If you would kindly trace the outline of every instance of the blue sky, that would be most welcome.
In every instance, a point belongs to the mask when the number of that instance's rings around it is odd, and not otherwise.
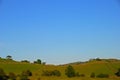
[[[0,0],[0,56],[3,57],[10,55],[16,60],[22,60],[26,59],[32,61],[37,60],[35,59],[40,59],[50,64],[60,64],[72,62],[77,61],[83,61],[92,58],[100,57],[101,58],[116,58],[120,59],[120,1],[118,0]]]

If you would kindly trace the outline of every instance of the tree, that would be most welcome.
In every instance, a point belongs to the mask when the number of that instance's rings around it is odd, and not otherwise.
[[[39,59],[36,60],[38,61],[34,61],[34,63],[41,64],[43,62]]]
[[[101,59],[100,58],[96,58],[96,61],[101,61]]]
[[[5,59],[12,60],[12,56],[9,55],[5,57],[7,58]]]
[[[117,72],[114,74],[119,77],[120,77],[120,67]]]
[[[66,76],[70,78],[71,77],[75,77],[75,73],[76,74],[74,69],[70,64],[65,70],[65,72]]]
[[[39,59],[37,59],[37,63],[40,64],[41,64],[42,61]]]

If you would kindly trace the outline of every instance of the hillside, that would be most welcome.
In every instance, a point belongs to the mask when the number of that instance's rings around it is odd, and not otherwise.
[[[107,59],[97,60],[93,60],[85,62],[80,63],[78,62],[62,65],[54,66],[56,65],[44,65],[29,63],[25,63],[12,60],[0,59],[0,68],[1,68],[8,74],[10,72],[14,72],[15,74],[19,74],[23,71],[26,70],[30,70],[33,74],[34,75],[30,78],[33,80],[35,80],[35,79],[40,77],[41,78],[44,80],[53,80],[51,79],[58,80],[66,80],[65,70],[68,65],[72,65],[74,67],[75,71],[85,75],[85,79],[83,79],[80,77],[81,80],[88,80],[86,79],[92,80],[91,78],[89,79],[91,73],[94,72],[96,75],[102,73],[111,75],[110,76],[110,78],[108,80],[114,80],[114,78],[117,80],[116,76],[114,74],[118,69],[119,67],[120,69],[120,61],[116,59]],[[55,70],[59,70],[61,73],[61,77],[57,78],[59,77],[47,77],[41,76],[43,70],[47,70],[50,71]],[[71,80],[75,80],[79,79],[75,77],[74,79],[69,79]],[[95,79],[98,80],[100,79]],[[117,79],[119,80],[119,78]],[[108,79],[104,79],[106,80]]]

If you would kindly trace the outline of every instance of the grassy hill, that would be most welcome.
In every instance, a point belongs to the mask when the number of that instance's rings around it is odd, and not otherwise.
[[[59,66],[51,65],[43,65],[30,63],[18,62],[13,60],[1,59],[0,60],[0,68],[1,68],[8,74],[10,72],[14,72],[15,74],[19,74],[23,71],[26,70],[30,70],[33,74],[33,76],[29,78],[31,78],[31,80],[38,80],[38,78],[41,78],[43,80],[120,80],[120,78],[116,77],[114,74],[118,69],[119,67],[120,69],[120,61],[115,59],[109,59],[93,60],[81,63],[79,63],[77,62],[64,65],[57,65]],[[76,72],[80,72],[78,73],[83,74],[86,76],[84,77],[79,77],[71,78],[67,78],[65,74],[65,70],[68,65],[72,65]],[[53,77],[47,77],[41,76],[43,70],[49,70],[47,71],[55,70],[59,70],[61,73],[62,74],[61,77],[57,77],[51,76]],[[93,71],[96,75],[102,73],[111,75],[110,76],[110,78],[106,79],[108,78],[103,79],[105,78],[100,79],[98,78],[90,78],[90,75]]]

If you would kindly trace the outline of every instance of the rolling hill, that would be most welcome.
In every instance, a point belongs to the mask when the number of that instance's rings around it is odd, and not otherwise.
[[[102,80],[118,80],[120,79],[119,77],[117,77],[114,75],[115,73],[118,69],[119,67],[120,69],[120,60],[114,59],[106,59],[96,60],[96,59],[84,62],[80,63],[82,62],[76,62],[63,65],[44,65],[38,64],[28,63],[20,62],[12,60],[9,60],[1,58],[0,61],[0,68],[1,68],[8,74],[10,72],[12,72],[16,74],[17,75],[21,73],[22,71],[26,70],[30,70],[33,74],[33,76],[29,78],[32,80],[38,80],[39,78],[43,80],[89,80],[87,79],[92,80],[100,80],[102,79],[96,78],[92,79],[91,77],[90,79],[90,74],[93,72],[97,75],[101,73],[105,74],[109,74],[110,76],[110,78],[106,79],[103,78]],[[67,78],[65,74],[65,70],[68,65],[72,65],[76,72],[80,72],[78,73],[83,74],[86,76],[84,77],[79,77],[71,78]],[[49,70],[47,71],[55,70],[59,70],[61,73],[61,77],[56,77],[52,76],[52,77],[41,76],[43,70]]]

